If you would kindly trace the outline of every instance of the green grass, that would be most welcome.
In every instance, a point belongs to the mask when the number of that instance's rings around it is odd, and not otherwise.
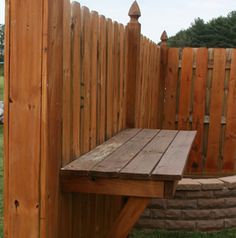
[[[194,232],[196,233],[184,232],[177,232],[159,231],[144,231],[138,230],[134,231],[130,238],[235,238],[236,236],[236,231],[235,229],[233,230],[226,230],[221,232],[207,233],[200,233]]]

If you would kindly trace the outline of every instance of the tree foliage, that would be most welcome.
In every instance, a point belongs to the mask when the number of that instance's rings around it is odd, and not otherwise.
[[[179,31],[175,36],[169,38],[168,42],[169,46],[174,47],[200,47],[217,48],[215,47],[224,48],[236,48],[236,11],[232,11],[225,17],[219,17],[212,20],[208,22],[204,22],[204,20],[200,18],[195,19],[195,20],[188,29]]]

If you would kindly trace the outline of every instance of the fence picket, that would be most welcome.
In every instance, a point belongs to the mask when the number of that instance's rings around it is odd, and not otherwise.
[[[212,84],[212,88],[210,104],[210,120],[207,151],[206,163],[206,167],[207,171],[211,173],[215,173],[219,171],[219,148],[221,128],[222,108],[223,103],[224,83],[225,76],[226,56],[226,49],[214,49],[214,64]]]
[[[204,119],[205,111],[206,86],[207,75],[208,69],[208,50],[205,48],[201,48],[197,50],[196,61],[196,76],[194,84],[194,88],[193,109],[193,116],[192,129],[197,131],[197,135],[193,146],[191,151],[187,168],[188,168],[188,173],[201,173],[203,168],[202,148],[203,142]]]
[[[235,48],[232,52],[231,72],[230,73],[228,98],[227,109],[227,121],[225,137],[224,151],[223,162],[223,171],[226,172],[231,172],[234,168],[235,170],[236,150],[236,111],[235,107],[236,103],[236,52]]]
[[[182,69],[180,87],[179,103],[178,120],[178,128],[181,130],[186,129],[190,129],[190,113],[191,93],[191,86],[193,71],[193,49],[191,48],[186,48],[183,50],[182,65]]]

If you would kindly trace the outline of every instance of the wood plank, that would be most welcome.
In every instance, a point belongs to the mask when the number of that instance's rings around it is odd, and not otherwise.
[[[113,56],[113,97],[112,101],[113,103],[113,135],[117,134],[118,130],[118,107],[119,103],[118,99],[119,95],[119,39],[119,26],[117,22],[114,22],[114,35]]]
[[[62,131],[63,145],[62,143],[63,149],[62,151],[63,155],[63,161],[62,159],[63,165],[64,165],[70,162],[72,153],[72,122],[72,92],[71,63],[71,52],[72,54],[71,47],[71,6],[69,1],[68,0],[64,0],[63,3],[64,4],[63,9],[63,116],[62,114],[63,122],[63,133]]]
[[[179,52],[179,48],[170,48],[168,51],[168,60],[166,76],[165,81],[166,86],[165,97],[164,114],[163,129],[175,129],[176,106],[177,91],[178,71]]]
[[[143,129],[143,130],[130,140],[111,154],[106,157],[106,158],[96,165],[90,170],[90,174],[93,176],[118,176],[121,169],[125,167],[145,146],[149,143],[158,132],[157,130],[153,130]]]
[[[126,100],[126,123],[127,127],[131,128],[135,127],[135,120],[136,92],[136,83],[138,76],[139,65],[140,49],[140,36],[141,26],[137,18],[129,22],[126,27],[127,38],[126,39],[127,60],[126,62],[127,66],[126,75],[127,78],[126,83],[126,90],[127,95]]]
[[[144,37],[145,36],[141,35],[140,42],[140,49],[139,66],[140,69],[139,72],[137,79],[137,86],[136,84],[137,90],[137,96],[138,94],[136,101],[136,106],[135,119],[135,123],[136,121],[135,127],[140,128],[141,128],[141,111],[142,93],[143,75],[143,71],[144,53],[144,43],[145,45]]]
[[[193,62],[193,49],[191,48],[184,48],[183,53],[183,58],[181,79],[180,88],[179,104],[178,121],[178,126],[179,130],[188,129],[190,128],[189,120],[190,114],[191,91],[191,86],[193,70],[192,68]]]
[[[161,160],[153,171],[151,175],[153,179],[158,179],[156,178],[171,180],[171,179],[176,180],[181,179],[182,177],[183,172],[191,147],[196,135],[196,131],[180,131],[178,133],[173,141],[163,156]]]
[[[100,69],[99,74],[99,80],[98,89],[99,101],[98,106],[99,104],[99,129],[98,133],[99,137],[98,144],[102,144],[105,140],[106,114],[106,75],[107,63],[106,58],[107,54],[106,49],[107,40],[106,35],[106,20],[104,16],[100,16],[99,33],[99,65]]]
[[[10,25],[8,25],[10,31],[8,47],[5,51],[10,54],[7,62],[9,69],[7,76],[6,82],[9,86],[9,94],[6,103],[9,103],[8,126],[8,148],[5,149],[8,151],[8,158],[5,158],[9,167],[5,169],[8,176],[7,201],[8,208],[6,208],[7,216],[7,230],[5,234],[8,237],[27,237],[29,233],[33,237],[39,237],[40,209],[35,205],[40,204],[40,189],[39,185],[40,177],[40,170],[39,165],[41,160],[40,155],[40,144],[41,140],[40,136],[42,99],[41,92],[42,57],[43,1],[34,1],[26,0],[23,5],[21,1],[6,1],[9,8]]]
[[[152,128],[162,128],[163,119],[164,101],[165,84],[164,79],[162,83],[162,78],[160,77],[161,71],[160,73],[161,68],[160,63],[161,59],[161,55],[160,50],[156,44],[155,46],[155,55],[154,64],[155,62],[154,69],[154,80],[153,78],[154,84],[154,90],[155,88],[154,95],[153,108],[157,108],[156,107],[158,108],[155,110],[152,109],[153,117],[153,124]]]
[[[61,210],[60,204],[61,200],[59,182],[59,174],[62,161],[62,114],[63,92],[63,5],[61,0],[56,0],[52,2],[50,1],[44,2],[44,18],[43,37],[44,41],[43,50],[43,63],[42,82],[43,88],[41,89],[42,93],[42,104],[41,151],[41,189],[40,193],[41,197],[40,212],[40,237],[59,237],[59,230]]]
[[[3,196],[4,206],[3,223],[4,227],[3,232],[4,232],[4,236],[7,237],[9,231],[10,223],[9,217],[10,215],[9,192],[9,168],[10,170],[9,161],[9,142],[10,144],[9,137],[9,120],[10,114],[9,116],[10,101],[9,99],[10,91],[10,39],[11,28],[10,21],[10,1],[5,1],[5,38],[4,61],[5,59],[4,68],[4,129],[3,127],[4,133],[4,139],[3,137],[4,143],[4,150],[3,148],[4,156],[4,191]]]
[[[232,56],[231,67],[229,85],[228,99],[227,106],[227,122],[225,136],[224,152],[223,161],[223,168],[224,172],[232,172],[235,170],[236,148],[236,110],[235,108],[236,102],[236,49],[232,50]]]
[[[147,198],[138,198],[130,197],[128,201],[113,225],[111,229],[106,237],[109,238],[111,237],[116,238],[126,238],[134,225],[137,221],[146,207],[150,202],[151,200]]]
[[[90,12],[88,8],[83,6],[82,10],[83,18],[83,49],[82,56],[83,54],[82,69],[82,79],[84,87],[83,92],[84,103],[83,108],[82,129],[83,127],[82,136],[83,140],[82,141],[82,153],[85,153],[89,151],[90,147],[90,130],[91,122],[90,117],[91,103],[91,90],[90,86],[91,80],[91,61],[90,57],[91,53],[91,25]]]
[[[91,64],[91,93],[90,97],[91,109],[90,116],[91,120],[90,137],[91,139],[90,150],[96,147],[97,143],[97,122],[98,124],[97,115],[97,93],[98,73],[98,55],[97,57],[98,51],[98,29],[99,31],[98,25],[99,21],[98,14],[97,12],[92,12],[91,15],[91,58],[90,56]]]
[[[111,154],[128,141],[132,139],[135,136],[142,130],[139,129],[130,129],[123,131],[116,136],[112,138],[88,153],[80,157],[79,158],[63,168],[61,169],[64,170],[76,171],[79,174],[87,174],[93,167],[94,166],[103,160],[110,154]]]
[[[74,158],[80,155],[81,152],[80,149],[81,140],[80,135],[81,131],[80,124],[81,115],[80,111],[81,101],[81,74],[82,70],[81,65],[81,29],[81,11],[80,4],[76,2],[73,2],[72,7],[72,107],[73,123],[72,130],[73,138],[72,153],[72,157]]]
[[[196,78],[194,84],[194,89],[193,116],[192,129],[197,131],[197,135],[194,143],[191,150],[189,158],[190,158],[188,164],[189,164],[188,169],[189,174],[193,172],[198,173],[202,172],[203,166],[202,148],[203,144],[204,118],[205,113],[206,89],[206,84],[208,69],[208,49],[204,48],[200,48],[197,52],[196,61]]]
[[[211,119],[209,129],[207,152],[206,163],[206,170],[210,173],[214,173],[218,172],[219,168],[219,148],[221,128],[222,105],[223,105],[224,82],[225,78],[226,49],[214,49],[214,62],[213,77],[211,93],[210,112],[210,117]]]
[[[113,82],[113,41],[114,41],[113,37],[114,27],[111,19],[108,19],[107,24],[107,93],[106,106],[107,110],[106,121],[106,139],[108,139],[112,137],[113,133],[113,93],[114,95],[113,89],[114,91]]]
[[[123,177],[130,178],[134,178],[138,179],[139,178],[144,177],[148,178],[153,169],[158,163],[162,157],[168,147],[171,143],[175,137],[177,133],[177,131],[175,131],[161,130],[153,139],[135,158],[125,167],[120,171],[120,176]]]
[[[155,198],[153,197],[163,198],[164,194],[164,182],[160,181],[135,180],[130,180],[107,178],[97,178],[81,177],[77,176],[77,173],[69,172],[63,172],[62,170],[61,176],[62,188],[64,192],[72,192],[100,194],[115,195],[127,196],[146,197]]]
[[[119,56],[119,66],[120,64],[119,71],[119,111],[119,116],[118,127],[118,131],[121,131],[123,128],[124,130],[124,122],[123,124],[125,111],[124,108],[125,101],[124,94],[125,75],[125,29],[123,25],[121,23],[119,26],[120,41],[119,42],[120,51]]]

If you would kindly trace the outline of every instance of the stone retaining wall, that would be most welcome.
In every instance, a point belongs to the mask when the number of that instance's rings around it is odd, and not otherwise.
[[[174,199],[157,199],[153,200],[142,216],[137,225],[139,227],[151,229],[180,230],[203,231],[223,230],[223,229],[236,227],[236,176],[230,176],[232,177],[227,177],[215,179],[184,179],[179,182],[177,189],[176,194]]]

